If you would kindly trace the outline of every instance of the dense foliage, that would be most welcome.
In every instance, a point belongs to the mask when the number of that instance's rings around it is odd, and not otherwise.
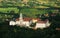
[[[56,28],[60,28],[60,20],[59,16],[60,18],[60,13],[57,13],[56,16],[51,17],[53,16],[49,16],[49,18],[48,19],[52,22],[50,27],[48,28],[42,29],[38,29],[36,30],[28,28],[16,26],[9,26],[9,22],[8,21],[2,22],[0,24],[0,38],[60,38],[60,31],[58,30],[56,30]]]

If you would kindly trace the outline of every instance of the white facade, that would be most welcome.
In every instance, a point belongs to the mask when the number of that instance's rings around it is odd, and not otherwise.
[[[9,25],[13,26],[17,24],[13,21],[10,21]]]
[[[49,27],[50,25],[49,21],[46,22],[46,27]]]
[[[44,23],[36,23],[36,27],[34,28],[38,29],[36,28],[41,28],[42,29],[46,27],[46,24]]]
[[[21,24],[20,21],[15,21],[17,22],[11,21],[10,21],[9,25],[15,26],[13,25],[22,26],[29,27],[30,26],[30,22],[28,21],[23,21]]]
[[[20,21],[16,21],[16,25],[20,25]]]
[[[28,21],[24,21],[23,24],[27,27],[31,26],[30,25],[30,22]]]

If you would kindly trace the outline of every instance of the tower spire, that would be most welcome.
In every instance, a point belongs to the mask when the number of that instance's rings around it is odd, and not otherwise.
[[[23,18],[22,13],[20,13],[20,15],[19,19],[22,20]]]
[[[20,21],[20,25],[22,25],[23,21],[23,17],[21,12],[20,14],[19,21]]]

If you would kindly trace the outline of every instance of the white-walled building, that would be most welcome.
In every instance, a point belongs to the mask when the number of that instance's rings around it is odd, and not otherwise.
[[[35,29],[40,28],[41,29],[46,28],[50,26],[50,24],[48,20],[44,21],[38,21],[36,24]]]
[[[22,26],[29,27],[30,25],[30,20],[32,19],[28,18],[23,18],[22,13],[20,13],[20,17],[18,18],[14,21],[10,21],[9,25],[15,26],[13,25]]]
[[[50,26],[49,20],[42,21],[42,20],[38,18],[33,18],[32,19],[30,18],[25,17],[24,19],[21,12],[19,19],[18,17],[15,21],[10,21],[9,24],[10,25],[14,26],[15,25],[22,27],[24,27],[35,28],[35,29],[40,28],[41,29],[46,28]],[[35,27],[33,27],[29,26],[33,23],[36,23]]]
[[[17,24],[13,21],[10,21],[9,24],[10,26],[14,25],[13,26]]]

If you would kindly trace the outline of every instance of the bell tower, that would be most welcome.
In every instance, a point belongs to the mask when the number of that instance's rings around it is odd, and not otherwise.
[[[20,13],[20,15],[19,19],[22,20],[23,18],[22,13]]]
[[[19,21],[20,21],[20,25],[22,25],[23,21],[23,17],[21,12],[20,14]]]

